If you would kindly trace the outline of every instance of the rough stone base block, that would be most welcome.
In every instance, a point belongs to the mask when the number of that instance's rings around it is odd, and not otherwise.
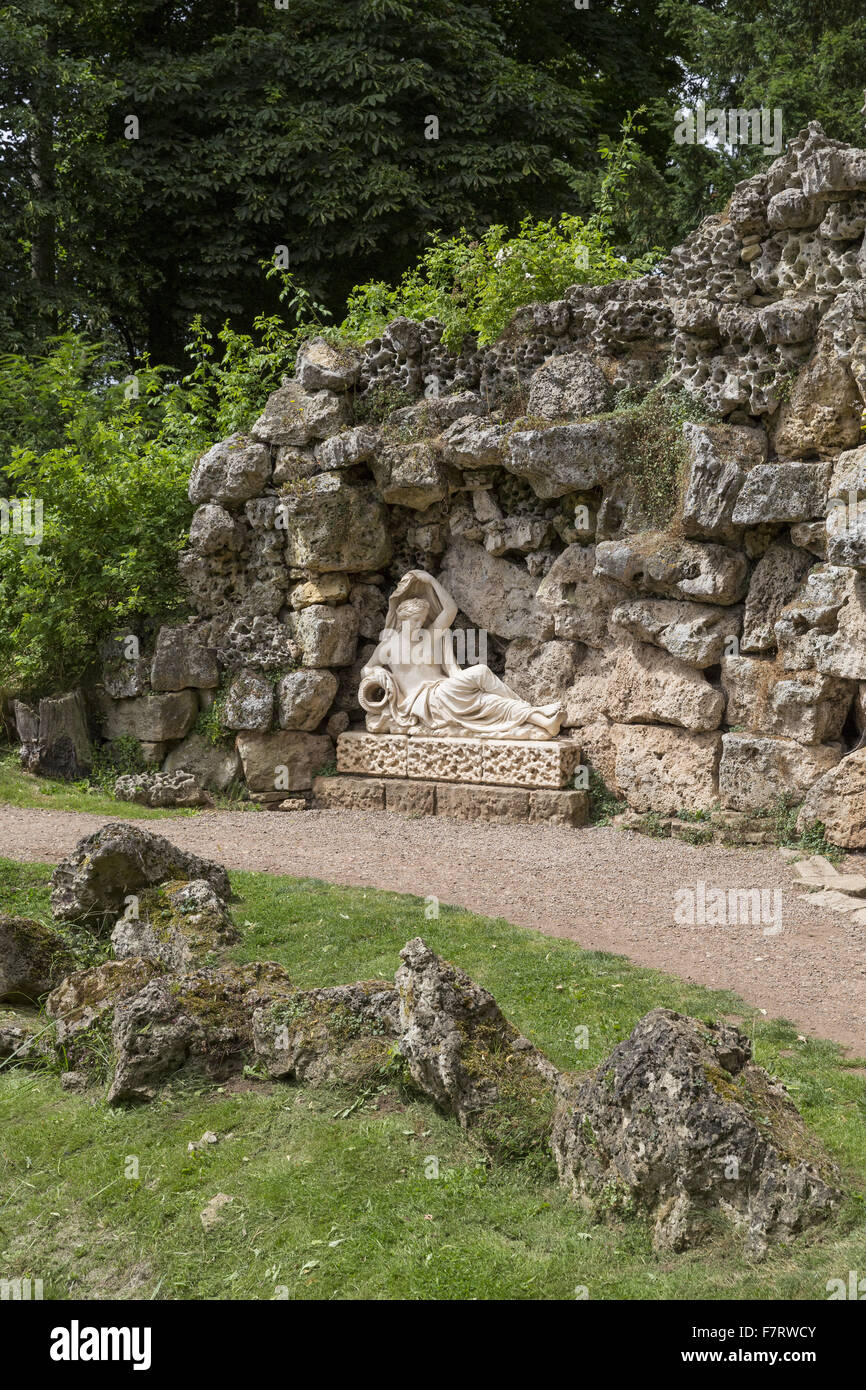
[[[473,738],[429,738],[400,735],[375,735],[351,731],[340,735],[337,745],[337,772],[469,784],[481,783],[514,787],[559,789],[568,786],[580,761],[580,746],[575,740],[559,739],[546,741],[492,740]]]
[[[385,809],[385,781],[373,778],[336,775],[328,777],[316,777],[313,782],[313,795],[315,807],[321,809],[379,810]]]
[[[494,823],[549,823],[573,826],[586,825],[589,815],[589,795],[586,791],[502,787],[404,779],[384,779],[337,775],[315,779],[313,789],[315,806],[324,809],[386,810],[415,815],[444,815],[463,820],[481,820]]]
[[[436,813],[436,784],[432,782],[388,779],[385,783],[385,806],[387,810],[410,815],[432,815]]]

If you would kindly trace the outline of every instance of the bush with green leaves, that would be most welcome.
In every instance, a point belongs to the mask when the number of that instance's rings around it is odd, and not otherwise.
[[[142,371],[134,381],[123,381],[117,366],[103,360],[100,348],[75,335],[65,335],[36,363],[15,355],[0,359],[0,493],[11,499],[41,499],[43,536],[0,535],[0,688],[44,694],[80,681],[94,658],[98,643],[114,629],[167,619],[183,610],[175,559],[185,540],[191,512],[186,493],[191,457],[207,440],[189,403],[159,370]]]

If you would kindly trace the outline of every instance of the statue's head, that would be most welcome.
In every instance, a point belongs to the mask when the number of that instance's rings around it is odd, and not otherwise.
[[[430,604],[422,598],[413,597],[402,601],[398,606],[396,611],[399,627],[405,623],[409,625],[410,631],[413,633],[423,628],[430,612]]]

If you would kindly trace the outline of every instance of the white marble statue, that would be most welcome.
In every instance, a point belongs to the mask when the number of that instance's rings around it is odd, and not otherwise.
[[[423,571],[413,570],[404,575],[393,592],[380,642],[362,672],[359,696],[369,732],[429,736],[529,740],[553,739],[559,731],[563,711],[557,701],[537,708],[520,698],[484,664],[461,668],[454,657],[451,626],[458,610],[455,602],[434,577]]]

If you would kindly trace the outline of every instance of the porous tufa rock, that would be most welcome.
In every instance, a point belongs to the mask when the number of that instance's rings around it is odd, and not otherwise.
[[[448,1114],[454,1115],[464,1128],[470,1129],[497,1156],[518,1157],[545,1155],[558,1073],[554,1065],[507,1021],[493,997],[465,973],[433,952],[420,937],[405,944],[395,981],[399,995],[400,1049],[414,1084]]]
[[[109,823],[78,842],[72,853],[57,866],[52,876],[51,903],[53,914],[60,920],[87,921],[98,925],[114,921],[125,908],[127,896],[169,880],[186,879],[206,879],[224,901],[230,899],[231,891],[227,872],[222,866],[180,849],[163,837],[133,826]]]
[[[829,1218],[840,1198],[838,1173],[804,1125],[784,1087],[751,1061],[751,1045],[747,1036],[731,1026],[706,1024],[664,1008],[653,1009],[588,1079],[565,1085],[551,1140],[562,1183],[599,1210],[642,1210],[652,1218],[654,1248],[682,1250],[708,1236],[720,1218],[732,1224],[752,1254],[761,1256],[772,1243],[787,1243],[805,1228]]]

